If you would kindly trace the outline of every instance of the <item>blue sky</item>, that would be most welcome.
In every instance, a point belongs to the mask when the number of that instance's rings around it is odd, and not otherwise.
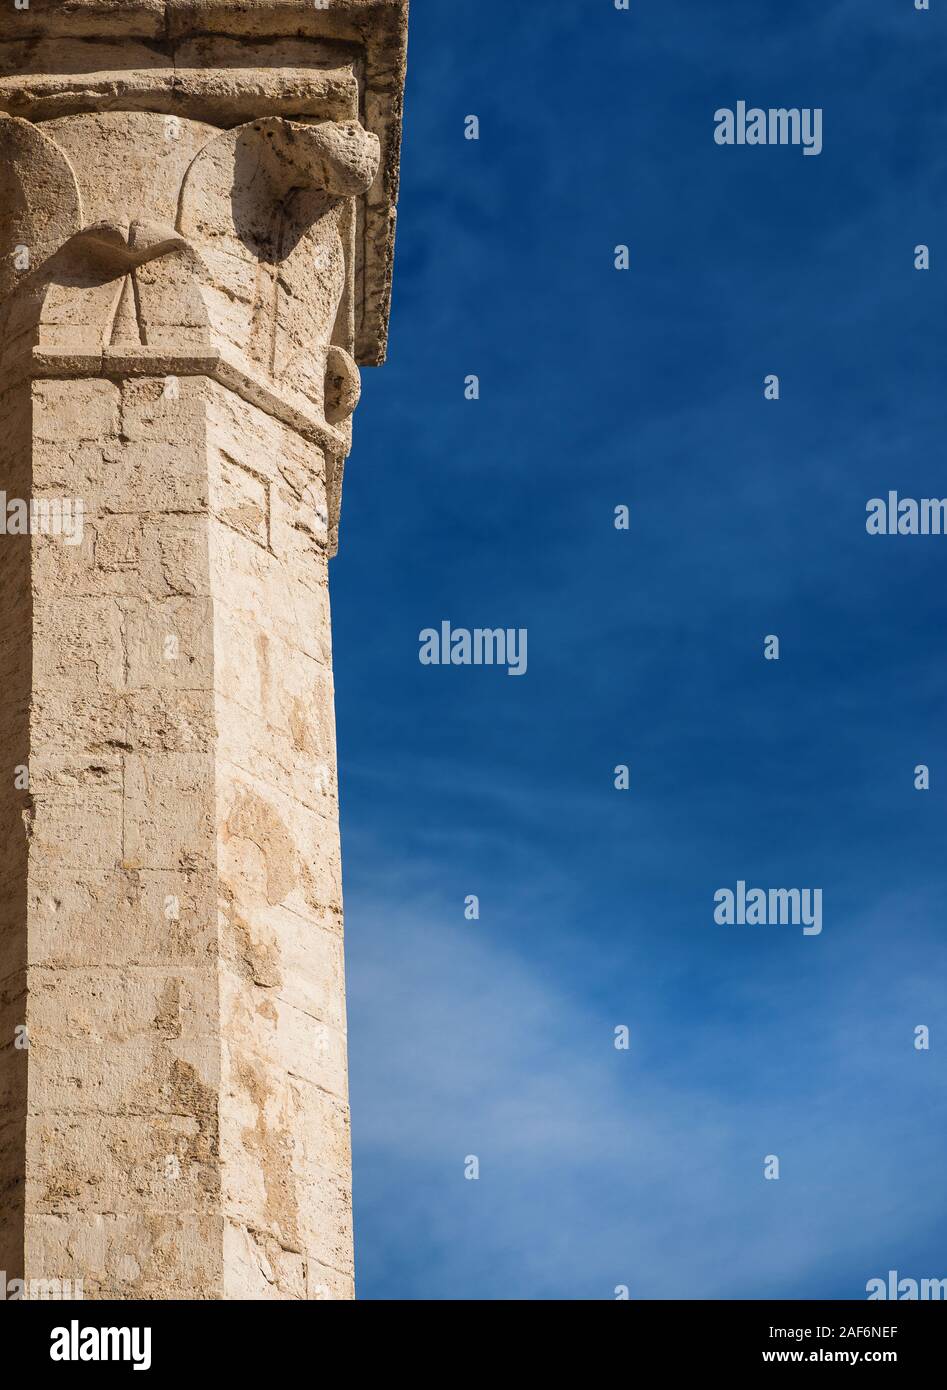
[[[332,580],[346,904],[358,1287],[361,1298],[611,1298],[622,1283],[634,1298],[862,1298],[873,1275],[947,1276],[945,914],[947,537],[868,537],[864,504],[874,495],[945,496],[943,214],[947,145],[943,74],[947,9],[918,14],[910,0],[682,0],[616,12],[611,0],[414,0],[389,364],[365,373]],[[824,151],[716,146],[713,112],[739,102],[824,109]],[[715,925],[713,894],[742,878],[756,887],[822,887],[824,931]],[[528,628],[528,671],[420,665],[418,633],[441,624]],[[931,244],[932,270],[914,270],[915,244]],[[763,401],[766,374],[779,373],[781,400]],[[931,790],[913,789],[917,763],[931,766]],[[780,636],[780,661],[763,660],[765,635]],[[630,246],[631,270],[614,270],[616,244]],[[613,529],[616,505],[631,507],[630,531]],[[465,895],[480,896],[480,921],[464,920]],[[780,1180],[763,1180],[765,1155],[779,1155]],[[630,765],[631,789],[614,789],[613,768]],[[480,141],[464,140],[466,115],[480,117]],[[480,376],[481,399],[464,400],[467,374]],[[930,1051],[912,1046],[918,1024],[931,1028]],[[480,1180],[464,1180],[466,1155],[479,1156]],[[631,1030],[628,1052],[612,1045],[617,1025]]]

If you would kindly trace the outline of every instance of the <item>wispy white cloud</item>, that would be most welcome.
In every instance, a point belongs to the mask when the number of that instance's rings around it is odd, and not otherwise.
[[[904,1145],[920,1113],[929,1120],[937,1089],[930,1055],[913,1053],[907,1027],[917,995],[916,981],[885,978],[873,956],[839,989],[833,1008],[780,978],[750,985],[755,1021],[736,1040],[734,1018],[674,1017],[657,996],[646,1010],[621,1018],[591,1004],[547,963],[524,958],[515,941],[498,941],[489,923],[451,922],[395,873],[377,898],[349,898],[349,978],[359,1263],[364,1295],[379,1287],[408,1298],[609,1297],[618,1283],[640,1298],[816,1296],[834,1279],[834,1296],[862,1296],[865,1279],[947,1213],[939,1186],[940,1157],[912,1148],[910,1187],[903,1185]],[[728,964],[734,1012],[747,1016],[738,945]],[[630,1052],[614,1050],[612,1029],[621,1022],[632,1028]],[[780,1181],[763,1180],[763,1157],[772,1152],[781,1157]],[[481,1179],[465,1181],[462,1168],[469,1153],[480,1159]],[[736,1075],[714,1074],[726,1057],[738,1057]]]

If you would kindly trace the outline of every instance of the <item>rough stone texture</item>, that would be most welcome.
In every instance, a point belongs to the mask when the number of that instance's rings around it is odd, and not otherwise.
[[[0,535],[0,655],[3,661],[0,944],[0,1266],[11,1279],[83,1279],[85,1297],[309,1299],[353,1296],[340,857],[327,564],[336,544],[342,471],[359,384],[356,363],[382,360],[387,322],[406,11],[400,0],[355,0],[321,9],[300,0],[35,1],[0,21],[0,484],[9,499],[82,499],[81,543],[54,534]]]

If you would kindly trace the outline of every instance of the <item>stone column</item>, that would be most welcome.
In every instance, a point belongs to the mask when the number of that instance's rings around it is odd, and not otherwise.
[[[384,359],[406,26],[405,0],[135,0],[34,0],[0,20],[0,541],[0,832],[4,874],[0,905],[0,1262],[7,1279],[81,1281],[85,1298],[351,1298],[353,1273],[338,811],[327,563],[336,548],[342,471],[362,364]]]

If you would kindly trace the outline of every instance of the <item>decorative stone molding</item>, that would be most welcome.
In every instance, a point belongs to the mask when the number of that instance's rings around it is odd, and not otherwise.
[[[353,309],[354,358],[363,366],[384,361],[390,295],[407,35],[407,0],[330,0],[325,7],[310,0],[31,0],[30,9],[5,20],[6,32],[0,34],[0,110],[37,123],[74,113],[142,110],[183,117],[223,128],[271,116],[311,120],[357,120],[380,141],[380,170],[358,209],[355,271],[358,281]]]
[[[38,375],[124,375],[139,372],[213,376],[323,445],[331,477],[333,549],[337,535],[341,469],[352,438],[346,424],[357,402],[359,389],[350,313],[354,273],[354,200],[371,189],[379,164],[379,138],[353,120],[304,122],[269,116],[223,131],[180,117],[135,110],[63,115],[36,126],[18,117],[0,114],[1,245],[22,250],[4,257],[0,274],[0,377],[9,382],[30,369]]]

